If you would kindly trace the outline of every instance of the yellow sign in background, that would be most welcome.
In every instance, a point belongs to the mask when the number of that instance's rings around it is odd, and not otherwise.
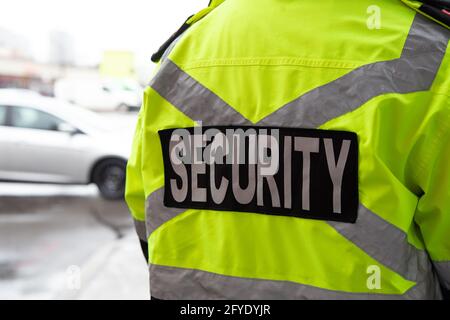
[[[134,53],[127,51],[105,51],[103,55],[102,61],[100,65],[100,72],[103,76],[114,77],[135,77],[134,62]]]

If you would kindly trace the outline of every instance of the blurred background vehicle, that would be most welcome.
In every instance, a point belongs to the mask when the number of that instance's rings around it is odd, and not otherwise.
[[[143,89],[136,80],[130,79],[113,79],[77,78],[64,78],[56,81],[54,88],[54,93],[55,97],[59,98],[78,105],[95,110],[104,111],[125,111],[139,108],[142,102],[141,97]]]
[[[43,97],[38,94],[17,90],[0,90],[0,149],[4,155],[0,157],[0,180],[50,183],[81,184],[95,183],[98,187],[102,196],[108,199],[119,199],[123,197],[124,189],[126,163],[130,146],[131,137],[128,132],[122,132],[106,127],[105,120],[101,116],[54,98]]]
[[[122,199],[125,163],[129,153],[144,86],[150,81],[154,68],[150,60],[152,53],[157,50],[188,16],[206,7],[208,0],[171,0],[160,2],[156,11],[154,2],[137,0],[62,0],[15,0],[2,2],[0,13],[0,181],[0,211],[0,299],[149,299],[148,272],[127,206]]]

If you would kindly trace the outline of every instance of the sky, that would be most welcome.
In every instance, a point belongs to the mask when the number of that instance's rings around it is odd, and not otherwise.
[[[34,58],[43,61],[48,60],[48,51],[49,35],[51,31],[61,31],[70,34],[76,47],[75,56],[77,63],[84,64],[98,63],[104,50],[127,50],[135,52],[138,58],[147,57],[149,58],[170,35],[175,32],[188,16],[207,6],[209,0],[61,0],[2,0],[0,15],[0,27],[21,35],[25,35],[30,42]]]

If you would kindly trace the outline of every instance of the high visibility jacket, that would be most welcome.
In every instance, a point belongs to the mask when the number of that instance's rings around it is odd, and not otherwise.
[[[213,1],[208,8],[188,20],[189,28],[166,50],[144,95],[127,172],[126,197],[142,243],[148,252],[151,296],[161,299],[440,299],[444,288],[450,289],[450,128],[450,30],[396,0],[324,0],[320,1],[256,0]],[[183,157],[188,147],[173,149],[174,129],[199,127],[215,128],[221,137],[225,129],[276,128],[290,157],[280,151],[280,169],[292,168],[292,174],[255,182],[254,170],[226,176],[224,193],[210,190],[219,188],[218,164],[207,164],[194,170],[194,165],[176,167],[170,156]],[[246,185],[253,186],[252,193],[245,189]],[[336,175],[340,162],[342,171]],[[250,141],[243,150],[248,152]]]

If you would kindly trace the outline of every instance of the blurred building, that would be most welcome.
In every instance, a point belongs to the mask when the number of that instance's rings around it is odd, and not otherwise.
[[[29,42],[26,37],[9,31],[0,27],[0,88],[19,88],[30,89],[41,93],[45,95],[53,95],[53,86],[55,81],[60,78],[70,76],[76,76],[80,77],[98,75],[98,68],[94,67],[75,67],[74,46],[73,40],[69,34],[57,31],[50,33],[49,38],[49,56],[48,63],[38,62],[33,58],[31,48]]]
[[[31,58],[30,50],[30,46],[29,42],[26,37],[15,33],[8,30],[0,27],[0,57],[7,57],[12,58],[27,59]]]
[[[48,64],[40,63],[30,60],[15,58],[8,58],[0,57],[0,88],[19,88],[30,89],[42,93],[42,94],[52,96],[54,83],[57,79],[67,77],[89,77],[98,76],[98,69],[85,67],[64,66],[53,64]]]
[[[49,63],[60,66],[71,66],[75,65],[75,45],[74,40],[72,36],[66,32],[60,31],[52,31],[49,36]]]
[[[17,88],[30,89],[50,96],[54,96],[54,85],[57,80],[63,78],[100,78],[133,79],[140,80],[144,83],[148,81],[148,75],[141,76],[142,72],[138,70],[134,53],[130,51],[105,51],[99,65],[89,66],[83,66],[77,65],[76,54],[76,44],[72,35],[66,32],[55,30],[48,33],[47,59],[37,59],[33,54],[33,48],[30,41],[33,40],[21,35],[0,27],[0,88]]]

